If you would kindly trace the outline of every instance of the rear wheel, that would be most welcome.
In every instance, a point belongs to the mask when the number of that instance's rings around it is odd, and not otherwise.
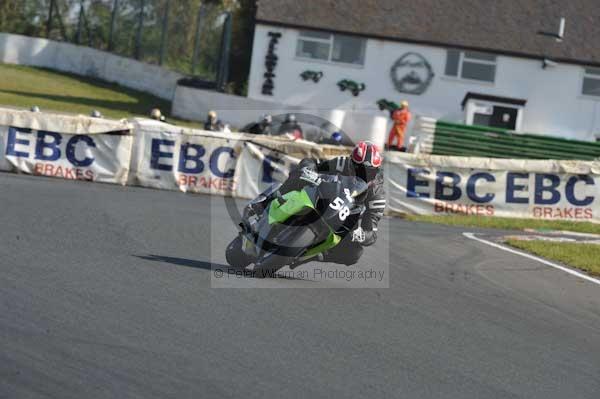
[[[242,269],[249,265],[251,261],[247,255],[244,252],[242,248],[243,241],[241,236],[237,236],[228,246],[226,250],[226,259],[229,265],[233,267]]]

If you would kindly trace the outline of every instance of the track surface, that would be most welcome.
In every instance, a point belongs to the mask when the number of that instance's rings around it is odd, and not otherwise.
[[[389,234],[363,256],[375,267],[390,269],[389,289],[211,289],[211,264],[225,263],[222,249],[235,233],[222,201],[203,196],[2,174],[0,178],[0,398],[150,398],[267,397],[356,398],[373,397],[425,398],[600,398],[600,287],[535,262],[463,238],[461,229],[385,219]],[[314,287],[318,282],[295,280],[274,280],[263,284]]]

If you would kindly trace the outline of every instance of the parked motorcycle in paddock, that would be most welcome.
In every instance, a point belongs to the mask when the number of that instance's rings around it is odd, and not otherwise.
[[[291,191],[281,196],[278,190],[280,185],[276,184],[248,204],[244,209],[242,219],[239,225],[240,233],[229,245],[226,250],[226,260],[234,268],[245,268],[254,263],[252,276],[260,278],[274,277],[277,270],[285,266],[293,268],[310,261],[319,259],[319,255],[333,248],[359,225],[360,218],[365,209],[365,201],[368,185],[360,177],[320,174],[304,167],[300,178],[304,186],[299,190]]]

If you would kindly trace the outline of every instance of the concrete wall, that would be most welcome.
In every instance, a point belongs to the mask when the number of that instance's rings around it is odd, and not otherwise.
[[[205,90],[182,86],[177,86],[172,105],[172,114],[177,117],[189,120],[204,121],[209,111],[214,109],[218,114],[220,119],[234,127],[238,128],[258,119],[261,115],[266,113],[275,114],[285,113],[288,111],[297,109],[297,107],[286,106],[267,101],[249,99],[245,97],[226,94],[209,90]]]
[[[176,83],[184,75],[157,66],[144,63],[129,58],[117,56],[106,52],[82,46],[42,39],[4,33],[0,33],[0,62],[4,63],[44,67],[86,76],[94,77],[134,89],[150,93],[167,100],[171,100],[174,95]]]
[[[523,131],[591,141],[600,136],[600,97],[586,97],[581,94],[584,67],[564,64],[543,70],[541,61],[503,56],[497,56],[495,84],[462,80],[444,76],[447,49],[443,48],[369,39],[366,45],[366,61],[363,67],[300,59],[295,55],[299,30],[260,25],[256,28],[249,88],[249,98],[323,109],[337,109],[342,112],[367,114],[373,116],[388,116],[377,109],[376,100],[384,98],[398,102],[405,99],[410,102],[413,113],[451,121],[462,121],[465,117],[460,105],[467,91],[492,95],[526,99],[522,127]],[[391,67],[400,56],[410,51],[420,53],[432,66],[435,76],[427,91],[421,95],[410,95],[396,91],[390,76]],[[266,69],[264,64],[269,42],[268,31],[282,32],[282,36],[275,51],[278,61],[275,71],[273,96],[264,96],[261,91]],[[342,79],[349,79],[366,84],[366,89],[357,98],[346,92],[341,92],[335,84]],[[324,75],[319,83],[301,80],[300,75],[305,70],[323,71]]]
[[[301,107],[270,101],[253,99],[211,91],[178,86],[176,90],[172,106],[172,114],[183,119],[204,121],[209,110],[215,110],[223,121],[238,129],[251,122],[256,121],[264,114],[278,115],[292,112],[309,114],[321,117],[329,121],[334,125],[346,132],[352,140],[367,139],[382,144],[386,134],[386,118],[380,114],[375,117],[371,114],[358,112],[348,112],[348,110],[340,110],[314,107],[309,104]]]

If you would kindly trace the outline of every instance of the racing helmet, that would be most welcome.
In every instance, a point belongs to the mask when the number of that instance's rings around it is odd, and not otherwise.
[[[351,160],[356,172],[356,175],[366,181],[367,183],[374,179],[378,172],[382,164],[383,159],[378,147],[374,144],[368,141],[360,141],[355,146],[351,155]]]
[[[161,120],[162,114],[160,110],[161,109],[155,108],[153,109],[152,109],[150,114],[151,118],[157,120]]]
[[[263,114],[265,115],[262,115],[260,122],[267,124],[271,124],[272,122],[272,115],[268,114]]]

